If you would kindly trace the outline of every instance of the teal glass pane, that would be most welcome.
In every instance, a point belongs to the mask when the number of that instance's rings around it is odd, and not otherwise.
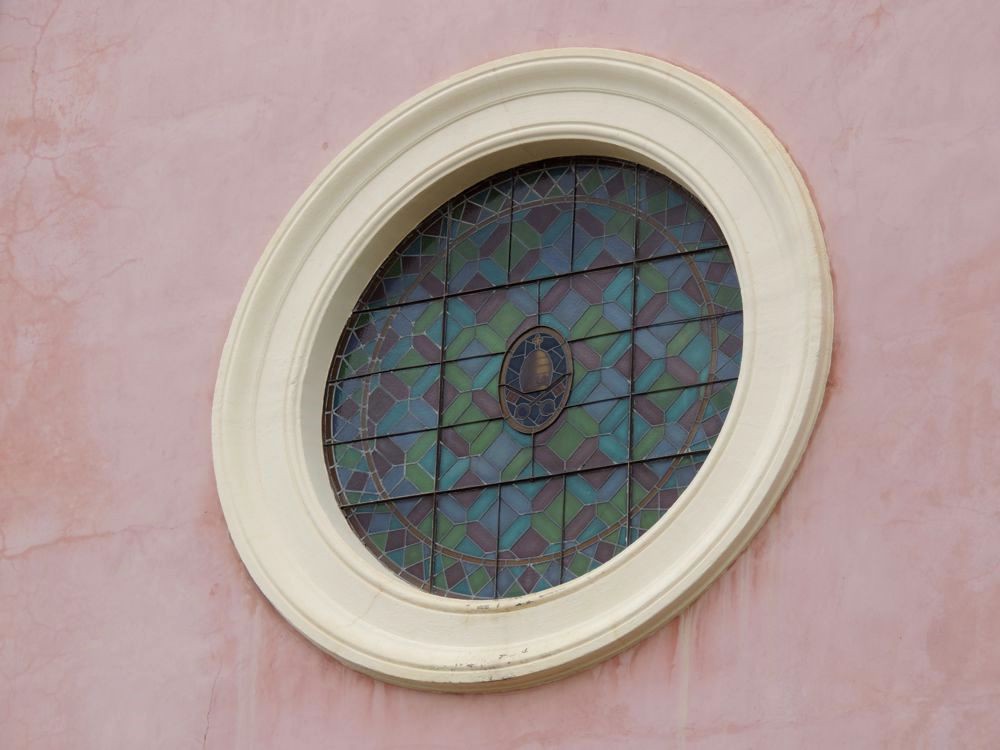
[[[518,596],[537,592],[558,584],[561,576],[563,513],[563,478],[556,478],[538,481],[521,482],[501,487],[501,494],[497,584],[499,597]]]
[[[633,402],[632,460],[642,460],[710,449],[721,430],[731,404],[736,382],[727,382],[635,396]]]
[[[499,515],[499,488],[493,487],[467,491],[441,494],[437,496],[433,586],[435,592],[450,596],[476,598],[494,598],[496,594],[496,568]]]

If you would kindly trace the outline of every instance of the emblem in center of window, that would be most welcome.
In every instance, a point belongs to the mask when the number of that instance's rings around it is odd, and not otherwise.
[[[518,336],[508,349],[502,365],[500,379],[500,402],[505,419],[514,429],[527,434],[539,432],[552,424],[563,410],[569,397],[572,384],[573,370],[571,352],[564,338],[556,331],[547,327],[535,327]]]

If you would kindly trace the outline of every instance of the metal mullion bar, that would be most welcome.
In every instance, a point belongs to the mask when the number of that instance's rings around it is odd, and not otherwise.
[[[575,273],[583,273],[574,271],[575,251],[575,235],[577,208],[578,192],[578,179],[577,172],[578,160],[574,158],[571,161],[571,165],[573,184],[572,213],[570,254],[570,269],[569,273],[564,275],[571,275]]]
[[[514,195],[514,191],[516,170],[511,170],[510,175],[510,199],[508,213],[508,252],[506,277],[508,285],[510,282],[513,228],[514,204],[515,204]]]
[[[378,370],[358,375],[354,375],[343,378],[334,378],[326,382],[328,386],[335,385],[341,383],[346,383],[350,381],[381,374],[403,372],[419,369],[425,369],[430,366],[437,364],[432,362],[430,363],[420,364],[382,370]],[[451,361],[460,361],[475,358],[471,356]],[[491,356],[489,355],[476,355],[479,356]]]
[[[442,416],[443,406],[444,363],[445,340],[447,317],[447,302],[442,297],[441,336],[439,351],[439,380],[435,454],[434,490],[432,498],[432,516],[431,543],[427,585],[427,591],[432,593],[435,573],[435,555],[437,547],[439,482],[440,478]],[[451,235],[451,211],[449,207],[445,216],[446,230],[444,284],[447,291],[452,240]]]
[[[624,462],[589,468],[569,470],[552,474],[542,477],[529,477],[461,487],[455,488],[439,494],[478,491],[503,487],[521,483],[541,481],[563,478],[565,492],[565,478],[569,476],[617,468],[622,466],[629,467],[634,464],[639,464],[708,454],[712,448],[691,451],[687,451],[638,460],[628,460]],[[394,503],[428,497],[429,493],[417,493],[397,497],[380,499],[347,504],[338,506],[343,510],[374,505],[381,503]]]
[[[499,599],[499,586],[500,532],[501,517],[503,504],[503,488],[498,486],[497,497],[496,537],[494,568],[494,599]]]
[[[502,488],[498,488],[497,499],[496,535],[494,569],[494,600],[499,599],[499,584],[500,534],[501,518],[503,506],[503,495]],[[510,279],[512,263],[513,235],[513,221],[515,200],[514,193],[517,170],[513,168],[510,173],[510,200],[508,220],[508,237],[507,282],[510,283]],[[534,435],[532,435],[532,474],[534,467]],[[537,305],[536,301],[536,325],[537,325]],[[536,290],[536,300],[539,295]],[[500,387],[498,383],[498,397]]]
[[[726,317],[744,313],[742,309],[654,323],[635,327],[629,330],[641,331],[674,325],[679,325],[701,321],[720,320]],[[389,372],[402,372],[434,366],[435,363],[414,365],[386,370],[378,370],[359,375],[354,375],[344,378],[333,378],[328,380],[326,385],[330,386]],[[441,363],[442,365],[458,363],[488,357],[502,357],[505,352],[493,352],[493,353],[469,355],[451,359],[445,358]],[[629,331],[617,331],[619,332],[593,334],[576,338],[566,338],[568,344],[588,341],[599,338],[627,333]],[[540,298],[540,283],[535,298]],[[330,409],[324,412],[329,413]]]
[[[562,498],[561,521],[560,554],[559,558],[560,562],[559,579],[559,584],[564,583],[565,565],[566,534],[565,530],[566,522],[566,505],[567,501],[566,490],[566,482],[565,475],[561,477],[562,483],[561,494]]]
[[[660,322],[634,327],[634,331],[643,331],[663,327],[677,325],[683,325],[688,323],[705,321],[720,320],[725,317],[743,314],[743,308],[719,313],[712,313],[705,315]],[[587,337],[590,338],[596,338],[597,336]],[[611,335],[609,334],[600,334],[603,335]]]
[[[577,166],[579,162],[574,157],[570,162],[573,184],[572,216],[571,221],[570,260],[569,268],[571,273],[573,272],[575,257],[575,238],[578,186]],[[565,578],[566,526],[566,481],[564,475],[562,481],[562,505],[559,584],[563,583]],[[541,284],[539,281],[538,306],[538,323],[541,319]],[[535,434],[533,434],[533,473],[534,471],[534,446]],[[570,344],[570,357],[572,357],[572,348]]]
[[[381,435],[357,438],[351,440],[337,441],[330,439],[324,439],[323,446],[348,445],[374,440],[417,434],[432,431],[437,428],[427,428],[416,430],[409,430]],[[693,388],[705,387],[733,382],[737,380],[738,376],[723,378],[697,383],[655,389],[634,394],[640,396],[651,395]],[[447,426],[439,425],[439,429],[453,429],[458,427],[504,421],[503,417],[496,417],[469,421]],[[566,409],[623,400],[631,396],[613,396],[563,407]],[[534,463],[534,450],[531,458]]]
[[[631,525],[632,503],[632,468],[634,417],[635,376],[636,325],[637,303],[638,269],[639,205],[639,183],[638,166],[634,165],[635,183],[634,226],[633,238],[632,285],[630,342],[630,365],[628,423],[628,456],[629,462],[627,475],[626,500],[626,531],[625,547],[629,546],[632,540]]]
[[[509,282],[475,290],[451,292],[447,291],[440,296],[414,301],[363,309],[357,312],[370,313],[410,305],[433,302],[439,300],[455,297],[494,291],[500,291],[514,287],[542,281],[555,280],[588,273],[622,267],[625,264],[615,263],[607,265],[596,266],[585,269],[550,275],[542,278],[523,281]],[[729,245],[724,243],[716,246],[673,253],[657,257],[632,261],[637,264],[653,262],[691,256],[723,249],[728,249]],[[570,243],[575,242],[575,221],[576,205],[574,196],[574,223]],[[575,254],[571,247],[571,269]]]

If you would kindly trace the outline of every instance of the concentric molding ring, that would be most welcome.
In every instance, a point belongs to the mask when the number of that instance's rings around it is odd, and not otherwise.
[[[419,94],[374,125],[333,161],[295,205],[273,237],[245,290],[224,348],[213,408],[213,449],[219,494],[232,539],[255,582],[286,619],[314,643],[356,669],[394,683],[433,690],[478,691],[518,688],[558,678],[626,648],[678,613],[724,570],[761,526],[799,463],[822,400],[829,365],[833,324],[829,270],[819,223],[804,182],[782,145],[748,109],[716,86],[677,67],[643,56],[607,50],[569,49],[519,55],[476,68]],[[433,596],[396,578],[369,554],[334,506],[322,456],[320,416],[327,365],[353,304],[391,249],[430,210],[477,180],[517,164],[580,152],[636,160],[679,181],[705,204],[728,238],[743,293],[745,329],[743,364],[730,415],[704,467],[667,516],[624,552],[586,576],[539,594],[495,601],[466,601]]]

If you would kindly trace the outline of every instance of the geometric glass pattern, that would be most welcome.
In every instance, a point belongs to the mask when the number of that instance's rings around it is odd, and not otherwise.
[[[702,466],[721,431],[735,393],[743,342],[742,300],[735,266],[720,227],[696,197],[668,177],[635,163],[595,157],[567,157],[521,166],[486,179],[440,206],[400,242],[371,281],[346,324],[332,360],[323,410],[323,445],[336,506],[373,555],[401,578],[436,595],[491,600],[537,593],[587,574],[635,542],[670,511]]]

